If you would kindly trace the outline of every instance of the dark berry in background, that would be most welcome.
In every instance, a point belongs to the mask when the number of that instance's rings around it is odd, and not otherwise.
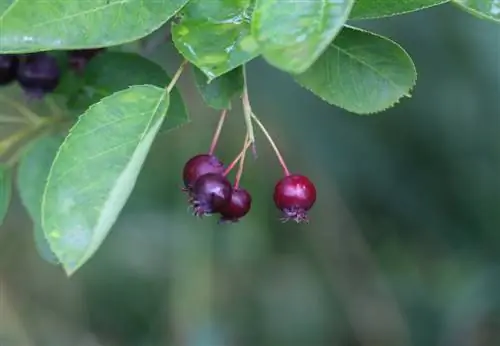
[[[6,54],[4,55],[0,55],[0,85],[6,85],[10,83],[15,80],[18,66],[19,64],[19,59],[17,55]]]
[[[188,160],[184,167],[183,172],[183,181],[186,189],[191,189],[195,183],[198,178],[204,175],[209,173],[222,174],[225,168],[222,162],[216,157],[212,155],[206,154],[200,154],[195,156]]]
[[[195,183],[192,189],[192,204],[194,209],[195,215],[201,216],[204,215],[218,212],[231,201],[232,187],[229,181],[223,175],[214,173],[208,173],[198,178]]]
[[[103,48],[97,48],[93,49],[85,49],[68,51],[68,58],[70,67],[74,70],[80,72],[84,69],[88,62],[95,56],[105,49]]]
[[[300,175],[290,175],[284,177],[276,184],[273,198],[276,206],[283,212],[283,221],[292,220],[299,222],[307,222],[308,220],[307,212],[314,204],[316,200],[316,189],[314,185],[307,177]]]
[[[219,210],[219,213],[221,216],[220,220],[222,223],[227,222],[236,222],[243,217],[250,211],[252,200],[251,196],[245,189],[239,188],[237,189],[233,189],[231,196],[230,202]]]
[[[17,79],[22,88],[29,96],[36,97],[42,97],[43,95],[52,91],[57,87],[60,79],[60,69],[56,58],[46,53],[36,53],[24,56],[19,65],[17,72]]]

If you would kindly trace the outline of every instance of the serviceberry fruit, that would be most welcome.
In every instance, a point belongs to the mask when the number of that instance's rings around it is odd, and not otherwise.
[[[303,222],[308,222],[307,212],[314,204],[316,200],[316,189],[313,183],[306,177],[302,175],[287,175],[276,184],[273,197],[275,204],[283,213],[283,221],[293,220],[298,223]]]
[[[247,214],[251,208],[252,199],[250,193],[241,188],[237,188],[232,191],[230,202],[224,206],[219,210],[219,214],[221,215],[220,222],[236,222]]]
[[[192,188],[191,195],[192,199],[190,201],[193,207],[195,216],[201,216],[218,212],[223,208],[231,201],[232,187],[229,181],[222,174],[212,173],[208,173],[203,175],[197,179]]]
[[[19,64],[19,60],[18,56],[9,54],[0,55],[0,85],[6,85],[10,83],[15,80],[16,76],[17,69]]]
[[[35,53],[27,55],[22,59],[17,71],[17,80],[25,92],[32,97],[41,97],[45,94],[54,90],[58,85],[60,78],[60,70],[56,58],[46,53]]]
[[[105,48],[94,48],[92,49],[86,49],[74,50],[68,51],[68,58],[70,67],[74,70],[78,72],[82,72],[85,67],[90,60]]]
[[[191,190],[198,178],[204,175],[209,173],[213,173],[221,175],[224,171],[224,165],[218,158],[213,155],[205,154],[200,154],[195,156],[188,160],[184,167],[183,172],[183,179],[186,192],[187,191]]]

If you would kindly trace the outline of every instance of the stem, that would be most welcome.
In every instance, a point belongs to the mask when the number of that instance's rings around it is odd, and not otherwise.
[[[179,67],[172,78],[171,82],[169,84],[166,88],[167,93],[170,93],[174,87],[183,71],[187,63],[187,60],[184,60]]]
[[[49,108],[51,113],[52,113],[51,116],[57,118],[62,118],[62,112],[57,103],[52,96],[49,95],[45,97],[46,104],[47,104]]]
[[[245,157],[246,157],[246,152],[247,144],[249,140],[248,135],[245,138],[244,145],[242,151],[243,155],[241,157],[239,161],[239,165],[237,173],[235,178],[234,189],[238,189],[241,178],[243,173]]]
[[[243,79],[244,81],[242,97],[242,104],[245,122],[246,125],[248,138],[254,149],[254,156],[256,152],[255,145],[255,139],[253,125],[251,119],[252,111],[249,99],[247,83],[246,68],[244,64],[243,69]]]
[[[227,113],[227,109],[224,109],[221,113],[217,126],[216,130],[213,136],[209,152],[209,155],[213,155],[214,152],[224,124],[226,117]]]
[[[223,173],[223,176],[227,176],[234,167],[240,160],[242,157],[246,152],[250,146],[251,144],[252,143],[248,140],[245,144],[245,145],[243,149],[238,155],[231,163],[226,169]]]
[[[0,93],[0,98],[1,98],[3,102],[8,104],[12,107],[14,108],[30,122],[36,125],[40,123],[41,122],[41,118],[37,114],[27,107],[1,94]]]
[[[16,132],[15,132],[8,137],[0,141],[0,155],[2,155],[6,153],[9,149],[20,141],[27,137],[37,130],[38,130],[38,127],[34,128],[30,127],[25,127],[20,130]]]
[[[262,123],[257,117],[256,115],[252,113],[251,116],[252,118],[255,122],[260,128],[263,133],[266,137],[274,151],[277,158],[284,171],[285,176],[286,176],[290,175],[290,171],[289,171],[283,158],[277,146],[263,124]]]
[[[14,116],[4,115],[0,114],[0,123],[17,123],[22,124],[27,122],[27,120],[23,118]]]

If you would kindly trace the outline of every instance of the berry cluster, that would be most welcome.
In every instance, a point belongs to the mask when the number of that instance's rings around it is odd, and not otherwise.
[[[8,54],[0,55],[0,85],[7,85],[17,80],[20,86],[29,97],[36,98],[41,98],[46,94],[55,90],[59,83],[61,75],[61,70],[57,60],[54,56],[46,52],[23,54],[18,55],[12,54]],[[86,50],[74,50],[68,52],[69,67],[77,72],[81,72],[89,60],[95,56],[101,49],[88,49]]]
[[[189,195],[189,202],[196,216],[201,216],[217,214],[220,216],[219,223],[234,223],[247,215],[251,208],[252,200],[250,193],[239,185],[243,170],[243,165],[246,152],[251,144],[246,137],[244,148],[228,167],[213,154],[224,120],[226,112],[223,112],[209,152],[205,154],[199,154],[188,160],[184,166],[183,175],[184,191]],[[316,202],[316,189],[314,185],[306,176],[295,174],[290,174],[279,152],[270,138],[271,142],[285,173],[284,177],[278,181],[275,187],[273,196],[276,207],[282,212],[282,221],[294,220],[298,223],[309,221],[307,213]],[[228,180],[227,176],[237,163],[239,163],[239,169],[233,184]]]

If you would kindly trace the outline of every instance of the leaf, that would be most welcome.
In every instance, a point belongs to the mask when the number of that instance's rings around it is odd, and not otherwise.
[[[133,0],[49,0],[0,0],[0,53],[15,53],[51,50],[90,48],[109,46],[130,42],[146,36],[158,28],[163,24],[184,6],[188,0],[157,0],[153,1]]]
[[[449,2],[451,0],[356,0],[350,15],[349,19],[358,19],[379,18],[404,14],[425,9],[431,7]]]
[[[149,85],[131,87],[107,97],[91,107],[80,117],[59,149],[50,171],[42,202],[42,226],[51,248],[63,266],[68,275],[72,274],[91,258],[106,237],[131,193],[151,145],[163,121],[169,105],[169,98],[164,89]]]
[[[33,142],[26,148],[24,153],[20,160],[17,171],[17,188],[22,203],[33,221],[34,229],[35,244],[41,256],[50,263],[59,263],[54,261],[54,257],[46,240],[41,227],[41,208],[42,198],[48,175],[53,161],[57,151],[65,137],[58,135],[41,137]]]
[[[351,27],[345,27],[325,52],[305,73],[294,76],[297,82],[327,102],[357,114],[369,114],[384,110],[392,106],[403,96],[407,96],[416,81],[416,73],[414,65],[410,57],[399,45],[389,39],[363,30]]]
[[[452,2],[456,4],[463,9],[472,14],[480,18],[492,20],[500,23],[500,2],[497,0],[452,0]]]
[[[239,67],[209,82],[205,74],[197,68],[193,67],[196,84],[206,104],[211,107],[219,110],[231,108],[231,99],[237,95],[241,95],[243,91],[244,80],[242,67]]]
[[[117,52],[104,52],[92,59],[86,67],[83,86],[72,95],[71,95],[68,103],[68,107],[83,110],[87,109],[91,105],[116,92],[127,88],[134,85],[142,85],[146,84],[161,87],[165,87],[170,83],[171,79],[161,67],[155,63],[143,57],[133,53]],[[188,122],[189,120],[188,112],[182,97],[177,87],[174,87],[170,94],[170,104],[166,118],[160,130],[162,132],[178,127]]]
[[[0,225],[2,224],[9,208],[11,198],[12,186],[12,175],[11,168],[4,164],[0,164]]]
[[[252,33],[257,42],[264,57],[270,64],[290,73],[301,73],[311,66],[327,47],[342,28],[346,21],[355,0],[326,0],[304,1],[258,0],[252,18]]]
[[[205,73],[210,80],[222,75],[258,56],[257,45],[250,32],[250,25],[252,5],[250,0],[193,0],[183,9],[181,22],[172,26],[173,41],[178,51],[188,60]]]

